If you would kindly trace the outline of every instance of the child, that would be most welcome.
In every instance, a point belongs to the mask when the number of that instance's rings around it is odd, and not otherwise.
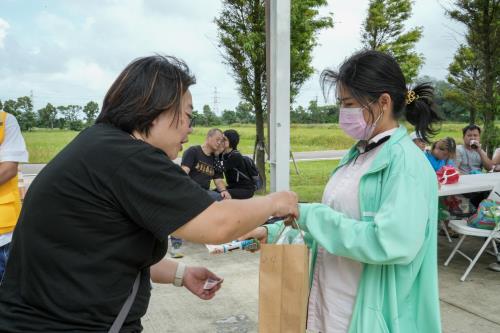
[[[446,165],[456,167],[453,159],[455,158],[456,150],[456,144],[453,138],[449,137],[440,140],[433,143],[430,151],[426,151],[425,154],[435,171],[437,171],[441,168]]]

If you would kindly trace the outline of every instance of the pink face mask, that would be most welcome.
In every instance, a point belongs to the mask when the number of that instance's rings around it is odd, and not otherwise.
[[[363,108],[340,108],[339,115],[339,124],[345,133],[351,137],[358,140],[366,140],[370,139],[378,121],[381,117],[383,113],[380,113],[379,117],[370,125],[367,124],[364,118],[363,112]]]

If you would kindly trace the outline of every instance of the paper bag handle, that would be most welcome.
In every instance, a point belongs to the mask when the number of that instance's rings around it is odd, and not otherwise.
[[[305,244],[305,236],[303,231],[300,227],[296,221],[296,219],[292,217],[288,217],[285,219],[292,219],[292,229],[295,225],[295,229],[298,229],[301,237]],[[286,228],[288,226],[284,225],[284,227],[283,227],[275,238],[277,240],[279,240],[282,234]]]

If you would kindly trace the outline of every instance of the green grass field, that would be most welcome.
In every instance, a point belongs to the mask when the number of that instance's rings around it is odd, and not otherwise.
[[[291,190],[299,194],[299,200],[303,202],[321,202],[324,188],[334,168],[338,165],[339,161],[337,160],[327,160],[325,161],[317,161],[297,162],[297,166],[299,171],[299,175],[296,174],[293,164],[290,164],[290,178]],[[269,174],[267,178],[269,180]]]
[[[293,152],[306,151],[314,151],[347,149],[355,142],[341,131],[337,124],[317,124],[315,125],[292,125],[291,130],[291,148]],[[41,129],[28,132],[23,132],[28,148],[30,155],[30,163],[46,163],[51,159],[78,134],[78,132],[62,130],[49,130]],[[240,141],[239,150],[248,154],[253,153],[253,149],[255,137],[255,129],[254,125],[239,125],[237,126],[227,126],[221,127],[222,130],[233,128],[239,132],[241,137]],[[466,124],[460,123],[445,123],[436,138],[441,138],[447,136],[454,137],[458,144],[462,144],[462,139],[461,128]],[[196,127],[191,135],[187,146],[201,144],[204,140],[209,127]]]

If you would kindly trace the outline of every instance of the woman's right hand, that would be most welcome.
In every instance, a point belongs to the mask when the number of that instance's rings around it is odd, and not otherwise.
[[[298,202],[298,197],[296,193],[291,191],[283,191],[279,192],[275,192],[268,195],[268,197],[272,200],[273,204],[273,210],[272,216],[288,217],[292,217],[298,219],[299,215]]]

